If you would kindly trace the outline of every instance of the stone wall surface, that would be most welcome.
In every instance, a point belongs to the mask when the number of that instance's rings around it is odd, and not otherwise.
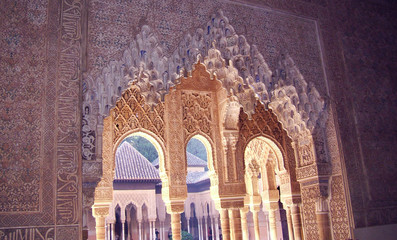
[[[334,82],[335,86],[341,84],[342,88],[335,87],[333,96],[337,103],[340,131],[348,177],[355,223],[355,227],[361,227],[397,223],[397,195],[396,190],[397,176],[396,148],[397,138],[397,78],[395,70],[397,66],[397,42],[396,38],[397,24],[397,5],[391,1],[336,1],[332,10],[336,25],[341,61],[345,70],[343,77]]]
[[[212,15],[221,9],[239,35],[244,35],[250,45],[256,45],[272,72],[278,67],[280,54],[286,53],[290,55],[307,82],[313,83],[327,103],[337,110],[334,115],[338,141],[343,171],[346,170],[355,227],[397,223],[397,174],[396,148],[397,140],[397,75],[395,71],[397,63],[397,8],[392,1],[346,1],[306,0],[194,1],[114,0],[104,1],[92,0],[86,1],[7,1],[0,2],[0,178],[0,236],[26,236],[28,240],[40,235],[45,239],[78,239],[81,231],[81,107],[81,67],[94,79],[112,61],[120,59],[123,52],[138,33],[143,25],[150,25],[168,57],[172,54],[187,33],[193,34],[197,28],[205,28]],[[335,186],[342,186],[341,177],[337,177],[332,190],[337,194],[335,199],[343,199],[342,194]],[[94,164],[87,170],[97,174],[100,168]],[[88,18],[84,19],[86,10]]]

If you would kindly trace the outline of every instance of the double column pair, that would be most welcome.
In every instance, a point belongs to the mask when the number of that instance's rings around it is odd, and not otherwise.
[[[289,238],[291,239],[300,240],[302,239],[302,226],[300,214],[300,208],[298,204],[294,204],[290,206],[286,207]],[[278,206],[272,205],[271,206],[268,211],[268,220],[270,236],[270,240],[277,240],[276,212],[279,211]],[[242,239],[249,239],[248,230],[247,219],[246,215],[249,211],[248,207],[244,207],[244,208],[240,210],[241,216],[242,235]],[[250,208],[253,215],[254,228],[255,236],[255,240],[261,239],[260,237],[259,222],[259,218],[258,214],[260,210],[258,207]]]
[[[198,228],[199,240],[203,240],[203,239],[207,240],[209,239],[209,235],[208,230],[210,227],[212,230],[212,239],[215,240],[219,240],[219,225],[218,223],[219,219],[217,216],[213,217],[210,218],[210,221],[208,221],[207,217],[204,217],[204,228],[205,230],[203,232],[203,222],[202,217],[199,217],[198,220]],[[189,219],[187,217],[188,231],[190,233]]]
[[[230,240],[241,239],[242,239],[243,236],[242,231],[242,223],[241,218],[240,209],[236,208],[228,209],[222,208],[220,211],[221,226],[222,232],[222,239]]]

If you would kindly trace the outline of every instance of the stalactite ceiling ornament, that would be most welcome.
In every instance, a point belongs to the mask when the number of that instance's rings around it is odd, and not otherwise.
[[[223,86],[238,102],[249,115],[254,112],[256,99],[260,100],[266,106],[272,108],[288,133],[293,139],[298,137],[298,133],[312,131],[316,125],[325,122],[325,105],[324,101],[314,86],[306,82],[291,58],[288,54],[281,54],[278,68],[272,73],[256,45],[250,46],[243,35],[237,35],[227,18],[220,11],[213,15],[204,28],[197,29],[193,34],[186,34],[173,54],[168,57],[164,55],[161,45],[149,26],[143,26],[140,31],[124,52],[122,58],[116,61],[112,61],[103,69],[101,74],[97,77],[86,75],[83,83],[85,119],[87,114],[95,116],[99,121],[108,115],[110,110],[126,88],[132,83],[139,87],[141,93],[145,98],[145,102],[150,105],[154,105],[163,100],[169,89],[178,83],[179,77],[188,75],[193,65],[199,60],[205,64],[208,71],[222,82]],[[90,128],[84,127],[89,131],[95,130],[96,120],[89,123]],[[87,107],[93,111],[86,111]]]

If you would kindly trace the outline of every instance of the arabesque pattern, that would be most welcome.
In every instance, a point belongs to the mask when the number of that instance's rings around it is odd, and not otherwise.
[[[139,87],[133,86],[122,93],[122,97],[118,100],[114,109],[113,108],[115,133],[114,136],[114,141],[116,141],[125,133],[131,130],[139,128],[145,129],[152,132],[160,138],[164,139],[164,107],[162,103],[157,104],[156,106],[152,107],[145,103],[145,98],[141,95]]]

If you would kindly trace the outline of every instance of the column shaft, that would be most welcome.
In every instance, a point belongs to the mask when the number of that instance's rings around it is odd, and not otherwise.
[[[270,232],[271,240],[277,240],[277,234],[276,219],[275,210],[270,209],[269,212],[269,222]]]
[[[110,240],[111,238],[111,223],[108,223],[107,226],[108,230],[107,228],[107,239]]]
[[[187,219],[187,223],[188,233],[190,233],[190,222],[188,217]]]
[[[224,240],[230,240],[230,228],[229,221],[228,210],[226,209],[221,209],[220,212],[221,220],[222,238]]]
[[[153,240],[153,237],[152,232],[153,234],[152,227],[152,223],[153,222],[149,221],[149,236],[150,240]]]
[[[289,238],[290,240],[294,240],[293,226],[292,223],[291,211],[290,207],[286,207],[287,222],[288,226],[288,232]]]
[[[172,234],[172,239],[175,240],[181,240],[181,229],[180,218],[180,214],[178,213],[172,213],[171,216]]]
[[[113,222],[112,224],[112,228],[111,232],[112,230],[112,235],[110,236],[112,236],[111,240],[115,240],[115,222]]]
[[[230,239],[240,240],[241,239],[242,239],[241,219],[240,213],[240,209],[231,209],[233,210],[229,210],[230,216],[228,216],[232,219],[231,224],[232,222],[232,226],[230,226],[232,236],[234,237]]]
[[[96,236],[97,240],[105,240],[105,216],[97,216],[95,217],[96,223]]]
[[[164,238],[164,224],[161,220],[160,222],[160,239],[163,240]]]
[[[142,221],[138,222],[139,231],[138,232],[139,236],[139,240],[142,240],[142,222],[140,222]]]
[[[248,240],[249,238],[248,227],[247,222],[247,218],[246,211],[245,213],[242,209],[240,214],[241,216],[242,233],[243,235],[243,240]]]
[[[235,240],[234,231],[234,227],[233,229],[234,223],[234,218],[233,218],[231,210],[228,211],[229,217],[229,228],[230,240]]]
[[[201,221],[202,221],[199,217],[198,222],[198,228],[199,240],[202,240],[202,228]]]
[[[220,236],[219,231],[219,225],[218,221],[219,221],[217,217],[213,219],[216,219],[214,220],[215,224],[215,231],[214,231],[216,235],[214,236],[216,236],[215,240],[219,240],[219,234]]]
[[[260,235],[259,224],[258,211],[255,210],[252,212],[253,214],[254,230],[255,234],[255,240],[260,240]]]
[[[205,228],[204,232],[205,236],[205,239],[208,240],[208,228],[207,217],[205,217],[204,220],[205,224]]]
[[[124,240],[125,240],[125,221],[122,221],[122,235],[121,239]]]
[[[300,207],[297,205],[293,205],[291,210],[292,220],[294,235],[295,240],[301,240],[302,238],[302,226],[300,212]]]

